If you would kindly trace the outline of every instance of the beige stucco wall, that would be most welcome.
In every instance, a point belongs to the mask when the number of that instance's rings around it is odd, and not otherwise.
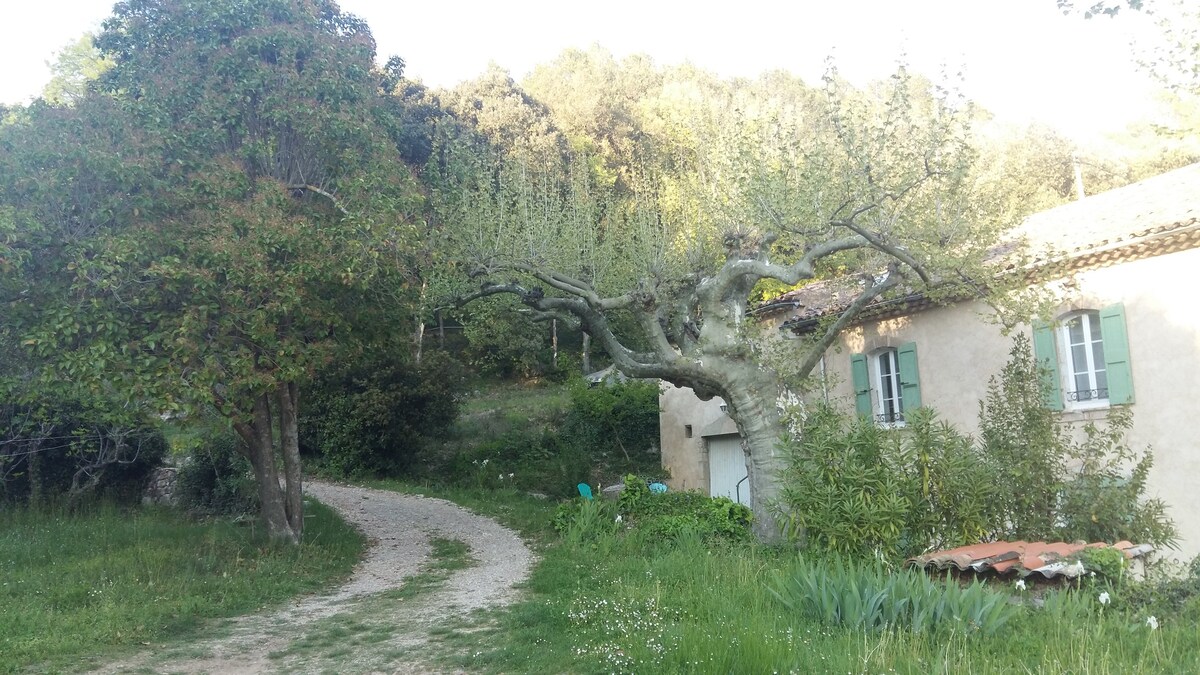
[[[1052,284],[1060,298],[1058,314],[1077,309],[1097,309],[1119,302],[1124,303],[1134,389],[1134,426],[1129,439],[1136,450],[1151,446],[1156,460],[1149,481],[1149,493],[1166,501],[1179,528],[1181,549],[1176,555],[1185,559],[1200,554],[1200,432],[1193,426],[1200,417],[1200,402],[1194,392],[1200,384],[1200,282],[1200,248],[1076,274],[1068,283]],[[849,354],[915,341],[923,403],[937,410],[941,417],[967,433],[977,432],[978,401],[985,395],[987,382],[1006,363],[1011,342],[987,316],[990,311],[983,303],[962,303],[856,327],[844,332],[841,343],[826,354],[825,369],[830,399],[853,409]],[[696,410],[689,391],[677,389],[663,397],[663,457],[675,473],[701,489],[706,463],[697,431],[686,447],[674,445],[667,434],[689,422],[698,430],[712,419],[712,402]],[[1104,419],[1105,410],[1063,413],[1063,422],[1077,426],[1088,419]],[[1016,329],[1030,335],[1028,325]]]
[[[701,435],[703,430],[711,424],[727,416],[721,410],[722,400],[718,398],[701,402],[690,388],[676,387],[667,383],[662,383],[660,397],[660,437],[663,467],[671,474],[667,482],[672,489],[708,491],[709,485],[707,448]],[[687,428],[691,425],[691,437],[687,433]]]
[[[1189,558],[1200,553],[1200,437],[1192,425],[1200,413],[1200,405],[1191,393],[1200,383],[1200,303],[1193,279],[1200,267],[1200,248],[1080,273],[1066,283],[1052,285],[1060,299],[1057,315],[1077,309],[1097,309],[1119,302],[1124,303],[1134,389],[1134,425],[1129,438],[1134,449],[1152,448],[1156,461],[1149,480],[1149,493],[1165,500],[1180,530],[1181,556]],[[975,434],[978,427],[978,401],[985,395],[988,378],[998,373],[1007,360],[1012,341],[987,319],[989,309],[981,303],[966,303],[933,309],[911,316],[857,327],[844,333],[839,352],[827,355],[831,396],[845,406],[853,407],[849,354],[915,341],[923,402],[958,428]],[[1104,420],[1106,410],[1063,413],[1063,422],[1077,427],[1089,419]],[[1032,329],[1025,324],[1017,329],[1029,336]]]

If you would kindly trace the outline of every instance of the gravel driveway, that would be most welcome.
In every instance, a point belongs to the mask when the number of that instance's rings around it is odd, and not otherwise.
[[[535,557],[515,532],[442,499],[313,481],[305,484],[305,493],[334,508],[369,539],[367,553],[347,582],[329,594],[298,599],[291,605],[270,614],[247,616],[234,620],[226,635],[161,653],[147,653],[125,662],[113,664],[97,672],[246,673],[283,672],[430,672],[430,666],[421,658],[432,628],[470,617],[477,609],[502,607],[516,599],[516,586],[528,577]],[[405,579],[422,571],[430,561],[430,540],[435,537],[465,542],[476,564],[456,571],[438,587],[413,598],[379,596],[383,592],[402,588]],[[325,623],[354,626],[357,630],[386,631],[386,639],[373,640],[369,648],[304,650],[305,641],[319,644]]]

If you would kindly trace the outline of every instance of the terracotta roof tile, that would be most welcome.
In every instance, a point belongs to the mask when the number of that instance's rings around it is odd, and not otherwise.
[[[976,544],[926,554],[907,560],[911,566],[938,571],[954,568],[961,572],[990,573],[1001,575],[1014,573],[1022,577],[1037,573],[1047,579],[1057,577],[1074,578],[1086,571],[1081,564],[1068,562],[1069,557],[1085,548],[1109,547],[1106,543],[1027,542],[1023,541],[1007,542],[1001,541]],[[1130,559],[1139,557],[1153,550],[1149,545],[1136,546],[1127,540],[1110,545],[1121,551]]]

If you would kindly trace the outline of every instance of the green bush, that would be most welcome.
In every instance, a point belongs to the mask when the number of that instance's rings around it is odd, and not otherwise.
[[[781,502],[789,534],[819,548],[847,554],[879,552],[890,557],[908,555],[931,546],[952,547],[978,541],[991,523],[990,479],[986,467],[971,446],[970,440],[926,410],[908,412],[906,433],[901,434],[882,429],[866,418],[851,418],[828,406],[820,406],[809,414],[801,428],[784,444],[789,460],[783,475]]]
[[[250,461],[236,449],[242,441],[230,430],[226,428],[203,438],[197,446],[191,449],[189,457],[182,465],[177,476],[175,491],[178,505],[189,512],[202,515],[244,515],[258,512],[258,493]]]
[[[315,453],[321,470],[340,477],[382,476],[404,474],[410,470],[415,457],[430,437],[444,433],[457,417],[459,396],[463,381],[461,370],[453,360],[438,352],[427,353],[420,365],[410,363],[403,350],[382,348],[365,354],[350,362],[339,363],[319,374],[307,397],[303,399],[300,422],[301,442],[307,452]]]
[[[1177,534],[1161,500],[1145,498],[1146,480],[1153,461],[1150,451],[1140,453],[1129,447],[1126,436],[1133,423],[1131,409],[1119,406],[1108,409],[1104,425],[1090,422],[1083,427],[1083,438],[1075,440],[1060,422],[1060,414],[1043,406],[1042,374],[1032,354],[1028,338],[1018,334],[1003,372],[989,382],[988,395],[980,405],[980,453],[985,457],[994,486],[992,500],[997,508],[990,531],[992,537],[1033,540],[1048,539],[1149,543],[1159,547],[1173,545]]]
[[[990,381],[987,396],[980,406],[980,439],[975,443],[927,410],[906,411],[906,427],[896,430],[882,429],[866,418],[850,417],[825,405],[811,410],[783,445],[789,459],[782,475],[780,516],[789,534],[806,544],[845,554],[879,553],[891,558],[913,555],[929,548],[946,548],[995,539],[1116,541],[1124,539],[1159,546],[1172,544],[1176,533],[1161,500],[1145,498],[1146,480],[1152,457],[1132,451],[1124,439],[1133,421],[1127,408],[1111,408],[1105,425],[1087,424],[1081,440],[1073,440],[1060,426],[1057,414],[1042,407],[1040,374],[1026,338],[1018,336],[1004,371]]]
[[[618,511],[629,525],[647,536],[668,539],[694,535],[707,540],[749,541],[750,537],[751,511],[745,506],[723,497],[711,497],[695,491],[673,491],[653,494],[644,480],[632,475],[627,475],[617,503]]]
[[[599,499],[588,500],[580,497],[561,503],[557,508],[553,518],[553,527],[563,538],[566,543],[575,546],[594,541],[617,532],[621,527],[616,504],[612,502]]]
[[[868,631],[895,629],[917,633],[952,630],[993,634],[1005,626],[1021,609],[1010,603],[1008,594],[990,590],[977,579],[965,586],[949,576],[940,581],[933,581],[921,572],[887,570],[877,561],[869,563],[853,562],[843,558],[828,560],[801,560],[791,570],[776,574],[769,590],[788,610],[828,625]]]
[[[1162,617],[1177,617],[1194,625],[1200,622],[1200,555],[1182,570],[1164,564],[1163,569],[1152,568],[1146,579],[1136,583],[1131,583],[1119,589],[1118,599],[1129,609],[1140,614]]]
[[[575,496],[577,483],[589,482],[593,458],[584,448],[570,442],[553,423],[548,427],[530,426],[526,421],[525,425],[513,424],[509,430],[480,445],[471,456],[471,464],[468,470],[473,487],[508,486],[561,498]]]
[[[572,444],[589,450],[592,454],[603,453],[615,457],[620,456],[631,464],[648,459],[658,461],[659,431],[659,390],[657,382],[637,381],[604,383],[593,387],[583,380],[575,380],[570,387],[570,407],[564,422],[563,433],[569,437]]]
[[[116,422],[104,411],[71,400],[44,400],[33,406],[11,401],[0,403],[0,502],[24,502],[34,505],[61,502],[76,506],[98,499],[127,504],[139,502],[150,474],[161,463],[167,452],[167,443],[158,427],[127,420]]]

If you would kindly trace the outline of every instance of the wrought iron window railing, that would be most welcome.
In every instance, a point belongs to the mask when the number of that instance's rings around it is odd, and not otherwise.
[[[1107,400],[1109,397],[1109,390],[1106,388],[1071,391],[1066,392],[1066,400],[1072,402],[1084,402],[1098,400]]]
[[[902,412],[895,412],[893,413],[883,413],[875,415],[874,419],[877,424],[893,424],[904,423],[904,416]]]

